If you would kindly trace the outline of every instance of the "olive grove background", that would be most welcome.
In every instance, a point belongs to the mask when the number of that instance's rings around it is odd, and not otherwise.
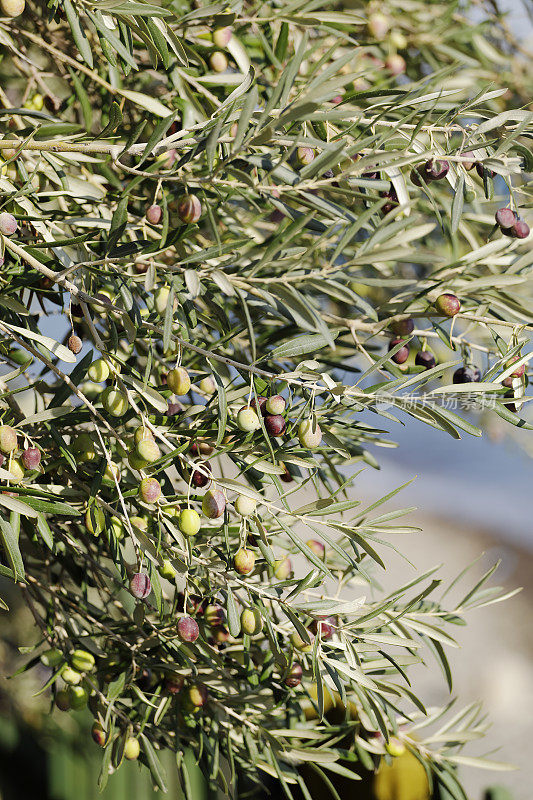
[[[119,2],[38,4],[4,0],[2,7],[0,228],[3,254],[0,314],[2,373],[0,561],[5,673],[22,672],[1,685],[5,764],[18,753],[21,732],[56,754],[50,780],[57,797],[71,784],[112,792],[168,787],[172,793],[250,796],[270,785],[274,795],[427,799],[476,797],[491,783],[512,787],[517,799],[528,797],[528,782],[507,772],[506,760],[528,768],[529,646],[522,624],[532,605],[528,594],[498,603],[520,584],[529,563],[528,504],[530,296],[531,61],[521,24],[506,19],[494,3],[208,4]],[[485,694],[497,723],[487,739],[480,697]],[[494,584],[492,564],[504,556],[501,591]],[[86,752],[102,764],[93,776],[83,765]],[[143,767],[142,783],[131,778],[137,758]],[[503,772],[495,778],[476,769],[487,765]],[[36,783],[43,751],[34,750]]]

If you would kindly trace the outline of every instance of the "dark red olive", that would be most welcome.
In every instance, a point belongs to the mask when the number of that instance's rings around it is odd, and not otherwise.
[[[436,360],[433,354],[428,351],[423,350],[416,353],[415,362],[416,366],[421,366],[426,369],[430,369],[434,367],[436,363]]]
[[[409,355],[409,346],[405,344],[390,358],[397,364],[403,364],[407,359]],[[389,350],[393,349],[393,348],[405,340],[399,338],[395,338],[390,341],[389,346]]]
[[[415,327],[414,321],[410,318],[405,318],[396,320],[391,323],[391,328],[393,332],[396,336],[401,337],[409,336],[413,331]]]
[[[291,688],[298,686],[301,682],[303,671],[301,665],[296,661],[291,667],[284,681],[285,685]]]
[[[478,368],[474,367],[463,366],[459,368],[454,372],[452,380],[454,384],[466,383],[475,382],[479,382],[481,377],[481,373]]]
[[[208,474],[202,474],[205,473],[211,472],[211,464],[207,461],[202,464],[202,472],[195,469],[192,474],[191,479],[191,484],[196,488],[203,488],[209,484],[211,480]]]
[[[479,177],[483,179],[485,172],[489,178],[494,178],[496,173],[492,170],[484,167],[483,163],[479,162],[476,162],[475,166]]]
[[[266,430],[269,435],[274,437],[282,435],[286,429],[286,423],[285,418],[281,415],[277,414],[277,415],[266,414],[264,418],[264,422]]]
[[[522,220],[517,220],[514,224],[512,230],[515,237],[520,239],[524,239],[528,237],[530,233],[530,229],[526,222]]]
[[[496,211],[495,218],[497,224],[503,229],[507,230],[512,228],[515,224],[517,220],[517,215],[512,209],[508,208],[501,208]]]

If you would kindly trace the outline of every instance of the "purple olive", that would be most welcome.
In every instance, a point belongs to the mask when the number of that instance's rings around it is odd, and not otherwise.
[[[417,353],[415,357],[415,363],[417,366],[421,366],[426,369],[430,369],[435,366],[436,362],[434,355],[428,351],[422,350]]]
[[[284,417],[280,414],[266,414],[264,418],[264,422],[266,430],[269,435],[274,437],[282,435],[286,429],[286,422]]]
[[[285,685],[291,688],[294,688],[300,684],[302,679],[303,671],[301,665],[296,661],[291,667],[287,675],[284,680]]]
[[[186,616],[179,619],[177,625],[177,631],[180,639],[185,642],[195,642],[199,635],[199,626],[194,618]]]
[[[480,369],[473,367],[464,366],[459,368],[454,372],[452,380],[454,384],[466,383],[475,382],[479,382],[481,377]]]
[[[41,459],[41,454],[38,448],[28,448],[23,451],[21,458],[23,464],[26,469],[35,469],[39,466]]]
[[[151,583],[148,574],[140,572],[133,575],[130,581],[130,591],[132,595],[138,599],[144,599],[149,596],[151,589]]]
[[[409,347],[406,343],[390,358],[397,364],[403,364],[407,359],[409,355]],[[393,348],[405,340],[399,338],[395,338],[390,341],[389,346],[389,350],[393,349]]]
[[[517,220],[517,215],[512,209],[508,208],[501,208],[496,211],[495,218],[497,224],[503,229],[507,230],[512,228],[515,224]]]

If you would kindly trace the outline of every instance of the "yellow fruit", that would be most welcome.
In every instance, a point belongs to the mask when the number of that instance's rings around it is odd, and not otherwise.
[[[182,367],[177,367],[177,368],[170,370],[167,376],[167,385],[175,395],[184,395],[188,393],[191,387],[191,380],[186,370]]]
[[[22,464],[19,459],[12,459],[9,463],[8,470],[12,476],[11,483],[17,484],[21,482],[24,477],[25,472]]]
[[[419,761],[410,752],[406,752],[394,760],[390,765],[383,760],[374,779],[373,789],[376,800],[429,800],[430,795],[426,773]]]
[[[140,753],[140,745],[138,739],[133,737],[129,737],[126,741],[124,747],[124,757],[129,760],[136,760]]]
[[[1,6],[2,15],[13,18],[20,16],[23,12],[25,7],[25,0],[1,0],[0,6]]]

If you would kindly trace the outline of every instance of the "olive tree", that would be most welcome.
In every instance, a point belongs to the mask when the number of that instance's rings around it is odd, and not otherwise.
[[[26,668],[41,662],[51,668],[46,688],[55,714],[88,707],[94,740],[104,749],[100,786],[125,758],[144,763],[161,789],[166,784],[157,752],[173,750],[185,791],[191,793],[184,752],[192,750],[212,791],[234,797],[257,792],[272,780],[275,796],[312,798],[319,782],[335,797],[334,783],[378,772],[409,752],[433,795],[465,799],[458,767],[478,763],[462,749],[486,730],[479,707],[427,709],[408,673],[423,660],[453,685],[445,650],[469,610],[503,599],[500,590],[461,576],[465,591],[453,603],[435,571],[416,575],[388,594],[379,589],[380,573],[410,525],[396,505],[398,487],[379,500],[359,496],[356,474],[379,466],[379,447],[393,445],[393,423],[414,418],[452,437],[480,436],[485,421],[497,414],[510,428],[530,430],[526,403],[532,255],[527,217],[531,164],[530,63],[493,2],[448,3],[443,0],[371,3],[166,1],[115,0],[1,0],[1,281],[0,574],[18,583],[40,633]]]

